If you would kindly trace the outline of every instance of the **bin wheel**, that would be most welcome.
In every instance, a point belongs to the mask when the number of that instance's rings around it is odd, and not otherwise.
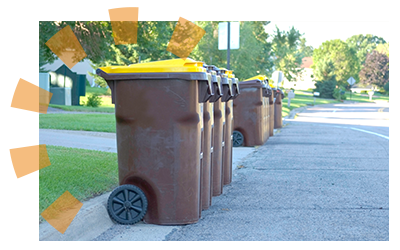
[[[244,141],[244,137],[242,133],[238,131],[233,131],[233,145],[231,146],[235,147],[238,147],[243,146]]]
[[[148,202],[146,197],[142,190],[134,185],[126,184],[118,187],[112,191],[108,199],[107,206],[108,213],[111,219],[120,224],[134,224],[142,220],[145,215],[147,211]]]

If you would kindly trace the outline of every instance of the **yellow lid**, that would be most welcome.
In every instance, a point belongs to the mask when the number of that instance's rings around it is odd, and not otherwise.
[[[231,74],[228,74],[228,78],[235,78],[235,75],[233,73],[229,73]]]
[[[243,81],[248,81],[258,79],[262,81],[266,80],[267,78],[267,76],[263,75],[258,75],[256,76],[255,76],[245,80]]]
[[[226,77],[231,78],[235,78],[235,75],[233,74],[233,70],[228,70],[225,68],[221,68],[219,69],[225,70]]]
[[[110,74],[127,73],[150,73],[173,72],[208,72],[203,66],[203,62],[194,61],[193,59],[188,58],[185,60],[179,58],[177,59],[165,60],[157,61],[146,63],[142,63],[134,64],[127,66],[116,66],[100,67],[101,70],[105,72]]]
[[[275,85],[273,80],[271,79],[269,79],[269,86],[272,88],[276,88],[276,85]]]

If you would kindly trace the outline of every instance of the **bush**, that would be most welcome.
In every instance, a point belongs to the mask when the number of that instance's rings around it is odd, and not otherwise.
[[[315,92],[319,92],[320,94],[320,96],[318,97],[325,98],[333,98],[333,96],[334,90],[337,84],[337,81],[334,79],[330,79],[332,80],[321,81],[317,81],[315,85],[316,87]]]
[[[334,91],[333,96],[335,99],[340,101],[341,100],[346,100],[345,89],[345,88],[341,86],[342,87],[335,88]]]
[[[387,82],[384,86],[384,90],[388,93],[389,93],[389,82]]]
[[[86,104],[85,101],[83,104],[86,106],[93,107],[97,107],[101,105],[102,101],[101,97],[97,94],[92,94],[88,96]]]

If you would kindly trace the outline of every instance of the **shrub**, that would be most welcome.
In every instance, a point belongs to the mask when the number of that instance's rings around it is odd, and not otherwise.
[[[84,101],[84,105],[86,106],[93,107],[97,107],[101,105],[102,101],[101,97],[97,94],[92,94],[87,97],[87,102],[85,103]]]
[[[334,90],[333,97],[338,100],[340,101],[341,100],[346,100],[345,89],[345,88],[341,86],[342,87],[335,88]]]
[[[389,93],[389,82],[387,82],[384,86],[384,90],[388,93]]]
[[[334,89],[335,89],[337,82],[335,79],[330,79],[332,80],[318,81],[317,81],[315,85],[316,87],[315,92],[319,92],[320,94],[320,96],[318,97],[325,98],[333,98]]]

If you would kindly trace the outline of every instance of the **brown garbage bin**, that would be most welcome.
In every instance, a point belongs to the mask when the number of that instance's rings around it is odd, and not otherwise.
[[[274,112],[274,129],[281,128],[282,128],[282,90],[278,89],[275,89],[275,93]]]
[[[202,67],[203,63],[190,60],[175,59],[169,60],[116,67],[112,66],[100,68],[95,72],[106,80],[112,92],[112,101],[115,105],[119,182],[120,186],[111,193],[108,202],[108,211],[111,218],[120,224],[133,224],[143,219],[146,223],[171,225],[196,223],[200,214],[200,191],[201,181],[200,177],[201,143],[201,132],[203,125],[202,103],[206,102],[213,94],[210,74]]]
[[[214,153],[214,137],[215,133],[214,110],[214,103],[218,101],[222,95],[222,91],[221,82],[220,76],[216,76],[216,67],[212,65],[203,65],[207,70],[207,72],[211,74],[212,78],[213,90],[214,94],[204,105],[204,128],[203,151],[202,171],[201,176],[201,198],[202,210],[206,210],[211,206],[212,198],[212,172]],[[219,145],[221,145],[222,141],[222,137],[221,139]],[[219,157],[220,162],[222,157]],[[220,134],[222,135],[222,131]]]
[[[263,96],[264,88],[263,90],[264,84],[260,79],[248,79],[238,83],[240,84],[241,96],[233,101],[234,105],[233,113],[235,118],[234,122],[233,141],[233,147],[262,145],[266,142],[264,137],[265,129],[265,101]]]
[[[269,130],[269,135],[270,137],[274,135],[274,121],[275,120],[274,111],[275,107],[274,102],[275,100],[274,93],[273,89],[271,89],[271,93],[269,97]]]
[[[227,185],[231,183],[232,179],[232,167],[233,145],[233,123],[234,119],[233,110],[233,101],[239,94],[239,87],[237,79],[232,72],[232,70],[228,70],[224,69],[229,81],[232,83],[232,96],[226,103],[226,122],[225,145],[225,158],[223,164],[223,185]]]
[[[225,142],[227,130],[226,103],[234,96],[232,88],[232,81],[229,81],[228,77],[225,73],[226,69],[216,68],[217,75],[220,76],[222,89],[222,94],[221,98],[217,100],[214,104],[214,141],[213,164],[212,168],[213,190],[213,196],[218,196],[222,194],[223,190],[223,180],[224,176],[223,172],[224,168],[223,167],[225,163],[226,159],[226,149],[225,151],[226,144]]]
[[[266,113],[265,125],[264,134],[267,142],[268,138],[269,140],[270,134],[270,120],[274,118],[270,116],[270,108],[269,99],[272,94],[272,89],[269,85],[268,83],[268,79],[266,77],[265,81],[264,90],[263,94],[265,103],[265,115]]]

